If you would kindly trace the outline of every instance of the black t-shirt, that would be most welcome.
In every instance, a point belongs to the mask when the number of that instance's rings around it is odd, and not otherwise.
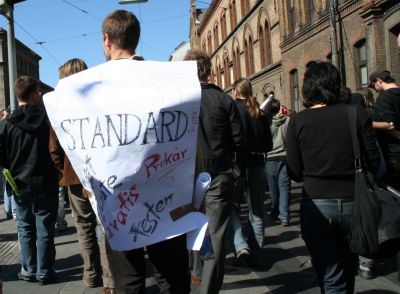
[[[396,130],[400,131],[400,88],[393,88],[384,91],[379,95],[376,102],[375,111],[375,115],[374,120],[377,121],[389,122],[393,122]],[[389,135],[383,130],[377,130],[377,136],[381,147],[384,153],[391,152],[400,153],[400,140],[397,139]]]

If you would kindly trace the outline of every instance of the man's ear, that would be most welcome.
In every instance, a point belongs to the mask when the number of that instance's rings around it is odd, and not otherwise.
[[[110,39],[108,34],[107,33],[103,35],[103,43],[105,48],[110,49],[111,49],[112,44],[111,39]]]

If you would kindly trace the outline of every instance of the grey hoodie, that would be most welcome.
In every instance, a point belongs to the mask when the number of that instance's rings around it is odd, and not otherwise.
[[[267,160],[275,160],[280,159],[286,156],[286,150],[285,146],[286,140],[286,132],[289,121],[289,116],[278,113],[272,116],[270,127],[272,136],[272,140],[273,146],[271,151],[267,155]]]

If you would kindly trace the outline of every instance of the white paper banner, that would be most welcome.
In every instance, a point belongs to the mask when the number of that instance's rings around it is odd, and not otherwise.
[[[54,91],[44,96],[45,105],[51,123],[61,144],[85,188],[95,194],[90,200],[103,226],[111,247],[115,250],[127,250],[146,246],[191,231],[200,229],[206,220],[197,213],[189,213],[186,205],[191,204],[193,191],[196,144],[201,92],[197,76],[196,62],[164,62],[124,60],[111,61],[61,80]]]

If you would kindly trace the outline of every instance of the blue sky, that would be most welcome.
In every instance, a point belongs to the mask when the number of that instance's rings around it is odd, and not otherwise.
[[[45,83],[53,87],[58,83],[58,68],[70,58],[81,58],[91,67],[105,62],[102,46],[101,23],[108,13],[117,9],[124,9],[132,12],[141,20],[142,30],[142,36],[136,52],[143,55],[147,59],[153,60],[166,61],[175,48],[183,41],[188,41],[189,34],[190,0],[150,0],[146,3],[140,4],[119,5],[117,0],[28,0],[15,5],[14,15],[15,21],[15,37],[43,58],[40,62],[40,79]],[[0,27],[7,29],[5,18],[1,16]],[[43,42],[41,46],[38,42]]]

